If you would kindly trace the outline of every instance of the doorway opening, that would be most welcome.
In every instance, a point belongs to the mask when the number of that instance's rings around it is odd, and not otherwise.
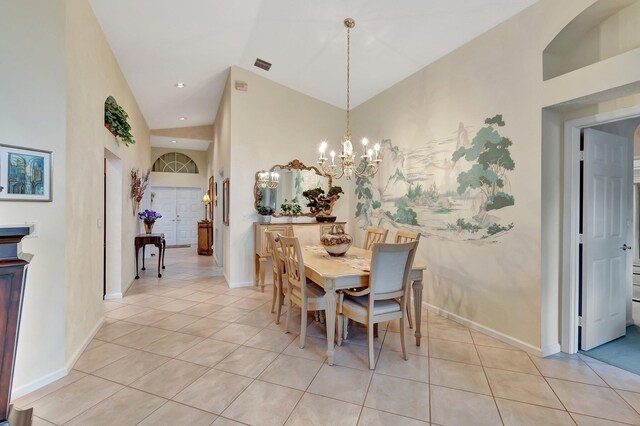
[[[565,239],[564,248],[565,268],[563,272],[562,351],[570,353],[584,350],[587,355],[635,372],[640,372],[640,347],[640,328],[635,329],[634,319],[640,324],[640,302],[633,302],[635,289],[636,297],[640,301],[640,261],[638,248],[640,243],[640,162],[634,159],[640,157],[640,108],[627,110],[576,120],[565,123]],[[617,364],[614,357],[633,351],[633,365]]]
[[[121,298],[123,290],[122,283],[122,241],[123,177],[122,160],[105,148],[104,155],[104,190],[103,197],[104,203],[102,224],[103,228],[103,291],[105,300]]]

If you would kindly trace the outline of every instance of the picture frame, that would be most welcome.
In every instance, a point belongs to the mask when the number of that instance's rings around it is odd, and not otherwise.
[[[0,201],[52,202],[53,152],[49,151],[31,148],[0,144]]]
[[[230,188],[229,178],[223,179],[223,224],[229,227],[229,205],[230,198],[229,186]]]
[[[215,206],[219,205],[218,204],[218,187],[217,183],[219,182],[214,181],[214,196],[213,201]]]
[[[214,179],[212,175],[209,179],[208,183],[209,189],[208,187],[208,192],[211,202],[212,206],[215,202],[214,187]],[[209,220],[213,222],[213,208],[209,208]]]

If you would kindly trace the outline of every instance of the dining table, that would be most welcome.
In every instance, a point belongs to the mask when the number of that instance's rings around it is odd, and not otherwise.
[[[350,247],[344,257],[331,257],[322,246],[304,246],[302,250],[305,276],[325,289],[326,311],[327,355],[329,365],[333,365],[335,356],[335,344],[337,297],[337,291],[347,289],[368,287],[370,274],[369,270],[372,252],[358,247]],[[416,345],[420,347],[421,339],[421,325],[423,274],[427,266],[415,260],[411,270],[409,280],[413,290],[415,321],[414,320]]]

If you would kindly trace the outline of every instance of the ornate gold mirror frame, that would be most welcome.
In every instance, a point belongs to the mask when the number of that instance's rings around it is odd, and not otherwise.
[[[317,168],[313,166],[307,166],[299,160],[295,159],[285,165],[275,165],[267,171],[272,172],[277,169],[302,170],[313,171],[317,175],[328,179],[328,190],[332,188],[332,177],[324,174]],[[259,205],[259,196],[261,188],[258,185],[258,175],[263,171],[259,171],[255,173],[254,194],[254,208],[257,209]],[[297,215],[300,216],[314,217],[317,215],[310,212]],[[288,216],[281,213],[274,213],[272,217],[281,217]]]

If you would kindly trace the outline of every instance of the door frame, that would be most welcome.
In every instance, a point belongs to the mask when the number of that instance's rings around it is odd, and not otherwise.
[[[579,321],[578,317],[579,295],[579,231],[580,195],[576,188],[580,188],[580,141],[582,129],[602,124],[640,117],[640,106],[633,107],[571,120],[564,123],[564,139],[563,230],[562,272],[561,313],[561,352],[572,354],[578,352],[578,331]]]

